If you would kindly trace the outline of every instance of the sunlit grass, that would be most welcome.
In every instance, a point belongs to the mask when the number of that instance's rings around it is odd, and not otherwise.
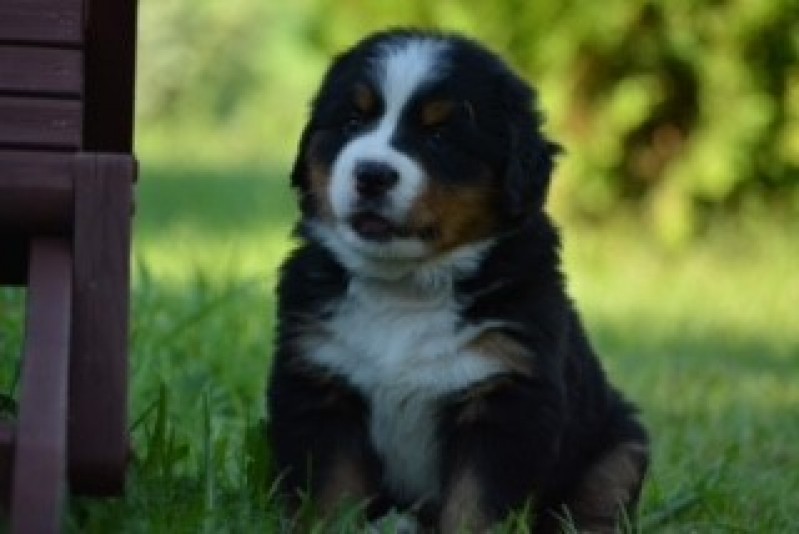
[[[236,237],[204,237],[201,232],[184,227],[174,229],[162,238],[156,237],[137,247],[134,262],[146,266],[152,276],[162,282],[178,286],[189,284],[197,277],[220,284],[232,279],[257,278],[274,283],[280,261],[293,246],[288,236],[288,228]],[[138,281],[139,272],[134,271],[134,283]]]
[[[231,280],[253,277],[273,282],[278,266],[291,246],[290,232],[295,216],[294,200],[291,192],[276,176],[276,172],[262,169],[222,169],[215,171],[195,171],[184,169],[153,169],[150,173],[146,167],[138,188],[138,212],[134,243],[134,261],[145,266],[155,279],[177,285],[184,284],[199,276],[206,280],[221,283]],[[138,274],[134,269],[134,284]]]

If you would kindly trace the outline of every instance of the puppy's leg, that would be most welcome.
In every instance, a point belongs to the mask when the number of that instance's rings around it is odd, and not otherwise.
[[[522,508],[529,499],[534,498],[549,469],[554,463],[561,421],[561,407],[559,395],[545,384],[528,377],[504,377],[492,380],[474,388],[445,412],[442,421],[443,494],[438,522],[442,534],[488,532],[492,525],[504,519],[510,511]]]
[[[634,521],[635,509],[645,475],[648,462],[648,448],[645,440],[631,440],[618,443],[609,448],[586,472],[566,505],[579,532],[604,533],[615,533],[628,521]]]
[[[369,443],[366,424],[366,408],[360,396],[339,381],[321,375],[293,370],[282,374],[270,389],[270,439],[285,493],[297,503],[296,496],[307,491],[315,507],[323,515],[328,515],[345,502],[358,503],[376,497],[379,477],[379,462]]]
[[[447,485],[439,522],[440,531],[444,534],[457,533],[469,533],[476,534],[488,531],[493,520],[492,514],[488,507],[488,503],[485,493],[487,489],[474,472],[474,467],[467,464],[460,467],[457,471],[452,473]]]

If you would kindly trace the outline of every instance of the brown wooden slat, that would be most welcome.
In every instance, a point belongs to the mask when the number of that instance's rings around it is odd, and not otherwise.
[[[35,234],[66,234],[71,229],[74,200],[72,173],[72,164],[75,155],[17,151],[0,151],[0,234],[23,236],[29,236]],[[3,263],[10,261],[3,257]]]
[[[1,0],[0,5],[0,41],[42,43],[63,44],[76,46],[81,44],[83,35],[82,16],[82,0]]]
[[[132,152],[133,128],[135,56],[136,32],[136,0],[95,0],[90,2],[86,31],[85,52],[86,68],[84,122],[84,149],[94,151],[128,153]]]
[[[71,488],[77,492],[96,495],[120,494],[124,489],[125,469],[129,453],[127,422],[128,316],[130,234],[134,161],[131,156],[81,153],[76,158],[74,248],[75,257],[72,350],[70,372],[69,475]]]
[[[66,429],[71,305],[72,291],[71,247],[67,239],[37,239],[31,245],[31,253],[25,346],[22,366],[21,389],[12,490],[11,514],[12,518],[11,533],[55,533],[59,531],[66,469]]]
[[[79,148],[81,140],[81,102],[76,100],[41,98],[0,97],[0,146],[19,147],[46,147],[73,149]]]
[[[79,96],[82,89],[82,52],[78,50],[0,45],[0,91],[70,95]]]

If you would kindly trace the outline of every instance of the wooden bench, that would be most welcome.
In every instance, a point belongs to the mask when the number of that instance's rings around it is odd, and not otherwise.
[[[130,224],[136,167],[132,151],[136,0],[0,0],[0,284],[27,286],[26,322],[16,423],[0,425],[0,488],[8,501],[12,532],[57,532],[61,525],[63,496],[67,481],[72,492],[91,495],[111,495],[123,492],[129,448],[127,425],[127,367]]]

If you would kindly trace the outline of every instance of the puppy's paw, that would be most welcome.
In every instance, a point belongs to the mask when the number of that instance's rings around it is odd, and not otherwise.
[[[368,526],[366,532],[369,534],[420,534],[423,532],[420,524],[416,517],[409,513],[402,513],[392,510],[392,511],[371,522]]]

